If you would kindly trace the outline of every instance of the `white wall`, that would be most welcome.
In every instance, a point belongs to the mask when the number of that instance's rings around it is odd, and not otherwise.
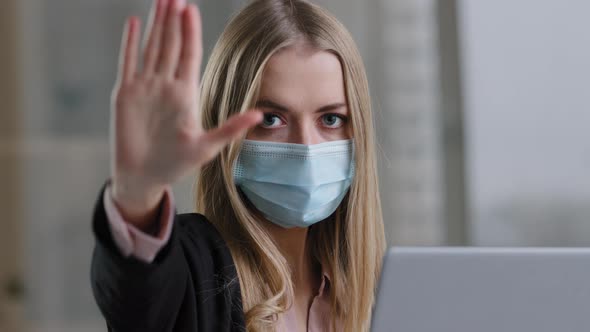
[[[462,0],[460,4],[466,123],[470,189],[473,199],[473,240],[477,244],[520,245],[590,245],[590,210],[587,206],[590,199],[590,81],[590,2],[582,0],[559,1],[549,0],[517,0],[471,1]]]

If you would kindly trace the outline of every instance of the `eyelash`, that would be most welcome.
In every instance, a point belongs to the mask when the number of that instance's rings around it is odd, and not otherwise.
[[[337,127],[324,126],[328,129],[339,129],[343,127],[348,121],[348,117],[344,115],[336,113],[326,113],[328,114],[323,114],[320,119],[323,119],[328,116],[335,116],[340,119],[343,123],[341,126]],[[285,122],[280,115],[279,115],[275,113],[264,113],[263,123],[267,116],[272,116],[278,118],[283,122]],[[262,123],[260,126],[261,128],[271,130],[276,128],[278,127],[265,127]]]

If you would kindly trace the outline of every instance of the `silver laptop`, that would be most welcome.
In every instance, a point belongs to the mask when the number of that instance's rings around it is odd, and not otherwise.
[[[392,247],[386,254],[373,314],[371,331],[376,332],[560,332],[590,332],[590,248],[490,248],[468,247]]]

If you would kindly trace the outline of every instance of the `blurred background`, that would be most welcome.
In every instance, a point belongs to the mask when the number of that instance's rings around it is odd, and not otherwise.
[[[335,14],[351,31],[363,56],[370,81],[379,144],[381,192],[388,245],[558,246],[588,246],[590,237],[590,2],[582,0],[498,0],[494,1],[440,0],[315,0]],[[94,242],[90,227],[92,207],[109,172],[108,141],[109,95],[115,79],[117,56],[125,16],[139,14],[146,21],[150,0],[4,0],[0,1],[0,210],[2,214],[0,238],[0,331],[106,331],[105,325],[91,294],[88,271]],[[203,15],[206,58],[230,16],[246,2],[242,0],[199,0]],[[174,186],[180,212],[192,211],[191,177]]]

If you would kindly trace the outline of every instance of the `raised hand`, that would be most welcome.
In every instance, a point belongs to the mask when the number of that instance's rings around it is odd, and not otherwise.
[[[203,130],[200,119],[199,100],[200,68],[202,57],[202,26],[199,10],[195,4],[185,4],[184,0],[155,0],[152,7],[146,40],[142,55],[143,65],[139,69],[138,60],[139,54],[140,20],[136,17],[130,17],[126,22],[120,54],[118,77],[112,95],[111,120],[111,163],[112,195],[127,220],[144,228],[158,204],[166,187],[190,171],[197,169],[215,157],[225,146],[262,120],[262,114],[255,110],[231,117],[220,127],[207,132]]]

